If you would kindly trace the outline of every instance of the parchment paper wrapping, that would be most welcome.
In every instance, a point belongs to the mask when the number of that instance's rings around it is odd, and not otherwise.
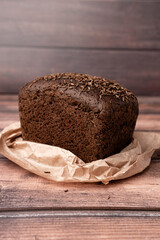
[[[85,163],[71,152],[61,148],[27,141],[24,141],[21,136],[21,132],[20,123],[18,122],[7,127],[1,132],[0,139],[0,153],[12,161],[25,169],[43,177],[58,182],[97,182],[101,181],[105,184],[112,180],[127,178],[144,170],[150,163],[151,157],[154,151],[160,147],[160,134],[147,132],[135,132],[133,142],[125,148],[118,154],[113,155],[105,159],[94,161],[90,163]]]

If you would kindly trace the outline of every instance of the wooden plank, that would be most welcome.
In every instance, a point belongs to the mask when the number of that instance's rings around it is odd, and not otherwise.
[[[140,114],[160,114],[160,97],[150,97],[142,96],[144,97],[139,96],[138,99],[139,104],[139,108]],[[18,112],[18,95],[11,95],[13,94],[8,95],[4,94],[5,95],[0,95],[0,114],[3,113],[10,113],[17,114]]]
[[[152,160],[156,160],[156,161],[160,160],[160,149],[157,149],[154,153],[152,157]],[[7,161],[7,158],[0,154],[0,162],[1,160],[2,159],[6,159]],[[0,131],[2,130],[1,128]]]
[[[160,97],[156,96],[157,97],[149,96],[138,96],[139,108],[140,114],[160,114]],[[18,113],[18,96],[16,93],[15,95],[11,94],[0,94],[0,113],[4,112],[7,113]]]
[[[16,94],[0,94],[0,105],[8,105],[8,103],[18,104],[17,103],[18,99],[18,95]]]
[[[57,183],[44,179],[29,172],[21,168],[10,161],[3,159],[0,162],[0,211],[32,209],[124,209],[160,210],[160,176],[159,172],[160,166],[160,161],[152,161],[150,167],[140,174],[124,180],[111,182],[110,184],[106,185],[98,183]]]
[[[138,98],[140,110],[140,114],[138,118],[136,126],[136,130],[141,131],[139,130],[152,131],[160,131],[160,115],[157,114],[160,114],[160,97],[140,97]],[[14,122],[19,120],[18,111],[18,102],[17,104],[18,99],[17,95],[0,95],[0,128],[1,130],[5,127]]]
[[[160,115],[155,115],[149,114],[151,115],[144,114],[140,114],[138,117],[136,125],[136,130],[141,130],[154,131],[158,131],[156,130],[160,131]]]
[[[160,131],[160,115],[156,114],[149,114],[151,115],[144,114],[140,114],[137,121],[136,126],[136,130],[139,131]],[[0,128],[1,130],[7,126],[19,120],[18,112],[7,113],[3,112],[5,113],[0,113]]]
[[[150,218],[154,217],[155,218],[159,218],[160,216],[160,211],[156,211],[130,210],[85,210],[78,210],[72,209],[64,210],[58,209],[60,210],[40,210],[34,211],[36,210],[16,211],[4,211],[0,212],[0,219],[11,218],[25,218],[30,217],[28,218],[33,218],[57,217],[114,217],[112,218],[119,217],[125,217],[123,218],[131,217],[135,217]]]
[[[85,212],[80,212],[78,216],[76,212],[69,212],[68,215],[64,212],[59,212],[58,214],[54,215],[49,214],[49,217],[46,212],[42,214],[37,213],[33,213],[33,217],[30,213],[26,214],[21,213],[19,218],[18,214],[10,213],[11,217],[4,217],[0,218],[0,230],[1,238],[10,240],[13,239],[46,239],[44,240],[51,239],[82,239],[86,240],[91,239],[123,239],[121,240],[128,239],[159,239],[160,234],[160,230],[159,226],[160,222],[160,217],[145,217],[141,216],[135,217],[118,217],[108,216],[100,212],[94,215],[94,217],[84,213]]]
[[[86,73],[94,75],[99,75],[103,77],[107,77],[120,83],[121,85],[126,87],[133,91],[138,95],[159,95],[160,89],[159,78],[160,80],[160,72],[159,68],[160,60],[160,51],[123,51],[101,50],[73,49],[47,49],[25,48],[2,48],[1,46],[0,51],[0,91],[2,93],[17,93],[20,87],[25,83],[34,79],[35,77],[57,72],[77,72]]]
[[[159,117],[160,111],[160,97],[148,97],[142,96],[144,97],[138,97],[140,112],[140,114],[137,121],[136,130],[141,131],[139,130],[148,131],[160,131],[160,115]],[[18,99],[17,95],[0,95],[0,130],[12,123],[19,120],[18,111],[18,102],[17,104]]]
[[[83,1],[83,0],[76,1],[72,0],[68,0],[66,5],[66,0],[45,0],[47,1],[39,0],[18,1],[16,0],[1,0],[0,5],[0,45],[23,46],[27,46],[62,47],[105,48],[144,48],[149,49],[151,48],[160,49],[160,27],[159,23],[160,13],[160,3],[157,1],[133,1],[135,2],[120,1],[92,0]]]
[[[142,96],[144,97],[139,96],[138,98],[139,106],[139,110],[141,114],[160,114],[160,97],[156,96],[158,97],[154,97]]]
[[[152,163],[149,169],[143,173],[129,179],[114,182],[106,186],[99,184],[70,184],[56,183],[46,180],[26,171],[7,160],[1,157],[0,164],[0,210],[17,209],[39,208],[43,209],[48,208],[90,208],[97,209],[95,208],[108,209],[116,208],[123,209],[135,209],[139,208],[148,209],[160,209],[159,198],[160,187],[159,180],[159,166],[160,162],[157,160]],[[144,110],[143,106],[145,106],[145,112],[148,108],[152,114],[140,114],[138,121],[137,129],[154,130],[160,130],[159,119],[159,98],[151,97],[140,97],[139,99],[141,111]],[[0,127],[6,126],[13,121],[18,120],[17,99],[17,95],[0,95]],[[159,152],[154,156],[154,160],[159,155]],[[156,114],[154,114],[156,109]]]

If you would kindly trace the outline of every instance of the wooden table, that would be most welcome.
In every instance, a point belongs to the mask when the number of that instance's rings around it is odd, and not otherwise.
[[[55,183],[35,175],[21,168],[2,156],[0,156],[0,239],[46,239],[108,239],[160,239],[160,151],[157,151],[152,158],[151,165],[142,173],[128,179],[119,181],[113,181],[108,185],[104,185],[100,183],[72,183]],[[137,124],[136,130],[153,131],[160,131],[160,97],[139,97],[140,107],[140,113]],[[17,95],[0,95],[0,130],[11,123],[18,120]]]

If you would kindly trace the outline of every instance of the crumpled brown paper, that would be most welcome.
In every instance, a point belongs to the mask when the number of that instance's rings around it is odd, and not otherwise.
[[[144,170],[150,163],[153,152],[160,147],[160,134],[147,132],[135,132],[133,142],[126,147],[118,154],[113,155],[105,159],[94,161],[90,163],[85,163],[71,152],[67,150],[58,147],[26,141],[22,140],[21,133],[20,123],[18,122],[7,127],[1,132],[0,139],[0,153],[9,159],[25,169],[43,177],[58,182],[98,182],[100,181],[106,184],[111,180],[122,179],[132,176]]]

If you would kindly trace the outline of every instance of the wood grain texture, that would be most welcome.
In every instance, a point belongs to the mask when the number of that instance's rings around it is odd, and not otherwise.
[[[157,97],[149,96],[138,96],[139,108],[140,114],[160,114],[160,97],[156,96]],[[0,113],[13,113],[17,114],[18,112],[18,94],[0,94]]]
[[[144,97],[138,97],[140,112],[136,126],[136,130],[151,131],[160,131],[160,115],[159,117],[160,111],[160,97],[148,97],[142,96]],[[16,95],[7,95],[3,94],[5,95],[0,95],[0,130],[12,123],[19,120],[18,109],[18,96]]]
[[[72,0],[64,1],[66,0],[45,0],[31,0],[25,1],[11,0],[0,0],[0,45],[47,47],[58,47],[99,48],[134,48],[159,49],[160,47],[160,27],[159,23],[160,15],[160,3],[157,1],[138,1],[130,2],[125,1],[87,0],[88,1],[80,0],[76,1]]]
[[[139,96],[138,99],[139,104],[139,108],[140,114],[160,114],[160,97],[152,97],[142,96],[144,97]]]
[[[154,160],[149,168],[142,173],[125,180],[112,182],[108,185],[98,184],[75,184],[55,183],[37,176],[21,168],[3,157],[0,160],[0,211],[19,209],[17,210],[30,209],[108,209],[142,209],[147,210],[160,209],[160,204],[159,200],[160,196],[160,161],[158,160],[160,156],[159,150],[153,157]],[[142,129],[146,131],[160,131],[160,119],[159,115],[160,111],[160,97],[139,97],[140,109],[140,113],[137,124],[137,130]],[[13,122],[18,120],[18,112],[17,95],[0,95],[0,128],[4,127]]]
[[[148,97],[142,96],[144,97],[138,97],[140,112],[137,123],[136,128],[137,131],[142,131],[140,130],[147,131],[156,131],[154,132],[160,131],[160,123],[159,119],[160,109],[160,97]],[[5,127],[14,122],[19,120],[18,111],[18,96],[16,95],[7,95],[3,94],[5,95],[0,95],[0,132]],[[158,151],[157,152],[153,158],[155,159],[160,158],[160,155]],[[4,158],[1,154],[0,158]]]
[[[160,234],[160,230],[159,226],[160,222],[160,217],[145,217],[141,216],[135,217],[124,216],[118,217],[114,217],[115,213],[113,211],[113,216],[102,213],[104,212],[99,212],[94,215],[87,214],[84,212],[80,212],[79,215],[75,212],[69,212],[67,215],[66,212],[60,212],[56,214],[50,212],[49,215],[45,212],[42,214],[38,212],[36,213],[29,213],[27,214],[23,213],[15,214],[13,213],[8,216],[0,218],[0,230],[1,238],[10,240],[17,239],[21,240],[32,239],[39,240],[43,239],[47,240],[54,239],[52,240],[63,239],[69,240],[76,239],[90,240],[93,239],[116,239],[120,240],[129,239],[134,239],[138,240],[145,239],[159,239]]]
[[[63,217],[61,216],[68,217],[125,217],[123,218],[131,217],[153,218],[151,217],[159,218],[160,216],[160,211],[155,211],[131,210],[84,210],[79,210],[71,209],[61,210],[63,209],[55,210],[36,210],[38,211],[30,210],[29,209],[25,211],[4,211],[0,212],[0,219],[11,218],[25,218],[27,217],[32,218],[41,217],[39,218],[52,217]]]
[[[159,132],[160,130],[160,116],[156,114],[152,115],[140,114],[142,115],[139,115],[136,125],[136,130],[141,131],[150,131]],[[9,113],[0,113],[0,130],[1,130],[11,124],[17,121],[19,121],[19,117],[17,111],[14,115],[14,113],[7,114]]]
[[[33,80],[35,77],[55,72],[82,72],[109,78],[118,82],[133,91],[138,95],[146,95],[159,96],[160,88],[160,72],[159,68],[160,62],[160,2],[147,0],[130,2],[120,0],[77,0],[52,0],[30,0],[26,1],[12,0],[0,0],[0,93],[8,93],[12,95],[0,95],[0,131],[11,123],[19,120],[18,112],[17,96],[10,93],[17,93],[20,87],[26,82]],[[144,172],[128,179],[112,182],[108,185],[100,184],[58,183],[52,182],[37,176],[21,168],[4,157],[0,155],[0,239],[37,239],[89,239],[159,239],[160,231],[160,149],[153,155],[151,165]],[[139,97],[140,107],[140,113],[135,130],[154,131],[160,131],[160,97]]]
[[[151,166],[142,173],[130,178],[124,180],[112,182],[108,185],[97,183],[87,184],[89,183],[55,183],[37,176],[21,168],[7,159],[0,159],[0,211],[32,209],[132,209],[155,210],[160,210],[160,161],[152,161]]]
[[[72,49],[47,49],[25,48],[10,48],[8,47],[4,48],[0,47],[0,93],[17,93],[20,87],[27,82],[31,81],[38,76],[42,76],[48,74],[58,72],[76,72],[85,73],[107,77],[118,82],[123,86],[128,88],[138,95],[159,95],[160,89],[160,72],[159,68],[160,62],[160,52],[150,51],[124,51],[102,50]]]
[[[138,117],[136,125],[136,130],[140,130],[155,131],[157,130],[160,131],[160,115],[152,115],[140,114]]]

